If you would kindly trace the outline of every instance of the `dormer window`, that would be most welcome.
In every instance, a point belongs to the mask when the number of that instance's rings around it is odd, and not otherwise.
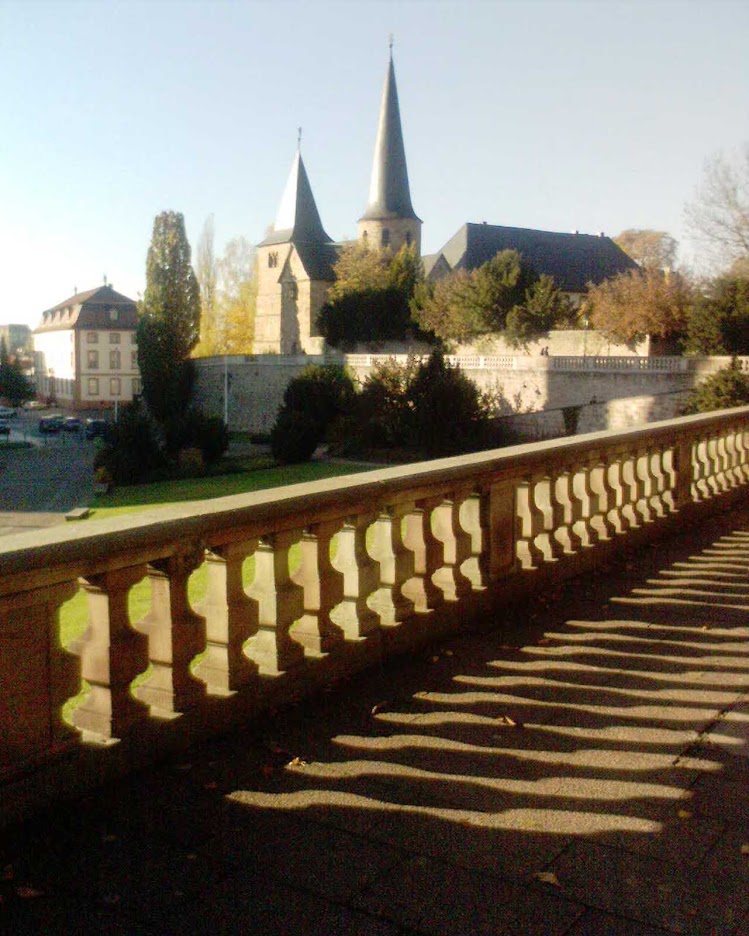
[[[389,246],[391,242],[390,232],[388,228],[383,228],[381,234],[381,246],[384,248]]]

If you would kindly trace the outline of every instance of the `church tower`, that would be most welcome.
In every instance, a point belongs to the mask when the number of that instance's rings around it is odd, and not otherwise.
[[[332,266],[336,258],[336,247],[323,228],[299,147],[295,155],[273,228],[257,247],[258,289],[253,350],[257,354],[314,354],[322,352],[323,338],[316,335],[315,322],[318,311],[325,301],[328,289],[334,278]]]
[[[401,124],[391,44],[389,64],[382,97],[371,178],[368,207],[358,223],[360,240],[372,246],[397,252],[404,244],[415,244],[419,255],[421,247],[421,222],[412,207]]]

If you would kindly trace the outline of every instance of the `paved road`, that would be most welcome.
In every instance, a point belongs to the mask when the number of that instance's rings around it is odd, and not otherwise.
[[[74,507],[88,505],[92,492],[94,444],[86,440],[82,434],[62,433],[56,436],[38,436],[38,417],[24,414],[14,419],[11,441],[27,440],[33,442],[30,449],[9,449],[0,441],[0,536],[34,527],[42,527],[64,522],[64,514]]]

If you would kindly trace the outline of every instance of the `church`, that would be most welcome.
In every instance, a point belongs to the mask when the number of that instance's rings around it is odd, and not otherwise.
[[[316,328],[316,319],[335,277],[333,268],[342,244],[335,242],[324,230],[301,154],[297,148],[275,222],[267,237],[257,246],[258,288],[254,342],[254,354],[321,354],[325,341]],[[596,283],[637,266],[608,236],[562,233],[466,222],[438,253],[422,257],[426,277],[438,277],[456,269],[474,269],[504,249],[517,249],[536,273],[552,275],[558,286],[575,298],[583,295],[589,283]],[[393,60],[391,50],[381,102],[367,207],[358,223],[358,240],[374,247],[396,253],[403,245],[415,244],[420,254],[422,222],[412,206]]]

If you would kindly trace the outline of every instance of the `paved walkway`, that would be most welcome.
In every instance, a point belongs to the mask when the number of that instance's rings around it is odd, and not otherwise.
[[[118,784],[7,832],[0,846],[0,925],[10,933],[249,934],[313,934],[615,936],[749,934],[749,510],[574,583],[506,615],[490,635],[463,638],[368,675],[171,764]]]

